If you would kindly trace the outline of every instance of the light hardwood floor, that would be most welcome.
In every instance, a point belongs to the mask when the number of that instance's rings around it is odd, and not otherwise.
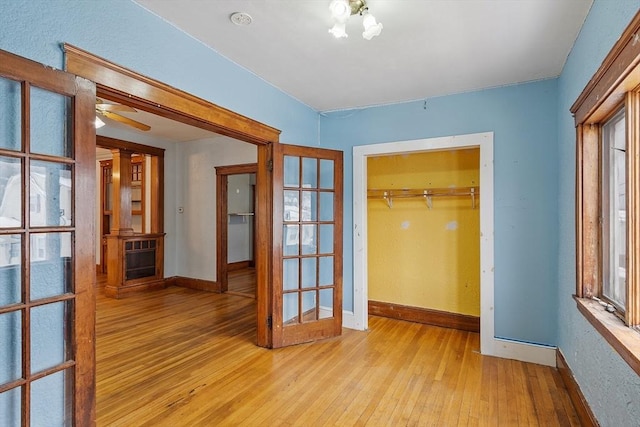
[[[228,272],[228,293],[235,295],[255,298],[256,286],[256,277],[255,268],[246,268]]]
[[[380,426],[538,426],[578,426],[579,422],[557,371],[547,367],[478,355],[479,334],[375,317],[370,317],[370,331],[363,332],[344,329],[342,337],[276,350],[255,347],[255,300],[227,294],[217,294],[176,287],[170,287],[118,300],[106,298],[100,291],[97,303],[97,426],[348,426],[357,425]]]

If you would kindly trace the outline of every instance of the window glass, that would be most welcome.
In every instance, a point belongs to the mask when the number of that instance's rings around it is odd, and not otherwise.
[[[320,188],[325,189],[334,189],[334,161],[330,160],[320,159]]]
[[[603,273],[602,292],[604,296],[624,311],[626,300],[626,264],[627,245],[626,232],[627,228],[626,177],[626,145],[625,116],[623,111],[615,116],[604,125],[602,130],[603,142],[603,173],[602,192],[603,196],[603,255]]]
[[[303,188],[317,188],[317,159],[313,158],[302,158],[303,172]]]
[[[333,289],[322,289],[319,291],[320,297],[320,304],[319,315],[320,319],[333,317]]]
[[[68,384],[72,379],[71,370],[65,370],[44,377],[32,383],[31,388],[31,424],[34,426],[73,426],[72,410],[72,396],[69,392],[73,389]]]
[[[316,277],[317,269],[317,258],[302,258],[302,264],[301,281],[302,279],[301,288],[309,288],[317,286],[317,275]]]
[[[31,87],[30,132],[30,136],[31,152],[35,153],[66,157],[71,157],[71,141],[69,129],[71,100],[69,97],[35,87]]]
[[[15,311],[0,315],[0,336],[3,337],[3,344],[0,348],[0,385],[5,384],[20,378],[22,370],[22,320],[20,311]]]
[[[17,387],[1,393],[0,394],[0,419],[8,426],[20,426],[21,420],[21,403],[22,387]]]
[[[302,292],[302,308],[303,322],[308,322],[318,320],[317,311],[317,291],[308,291],[306,292]]]
[[[22,193],[23,189],[22,178],[22,164],[19,158],[0,156],[0,228],[14,228],[21,227],[22,223]]]
[[[300,168],[300,158],[295,156],[284,156],[284,187],[299,187],[300,181],[299,182]]]
[[[299,259],[295,258],[288,259],[283,259],[283,290],[297,290],[299,287]]]
[[[283,294],[283,325],[298,323],[298,312],[299,314],[298,295],[300,295],[296,292],[292,293]]]
[[[21,90],[20,83],[18,82],[0,77],[0,148],[12,150],[21,150]]]
[[[333,204],[334,192],[320,192],[319,195],[319,221],[334,221],[334,208]]]
[[[71,290],[72,267],[71,262],[71,250],[72,232],[62,233],[31,233],[30,238],[30,277],[31,281],[30,290],[30,298],[34,300],[42,298],[61,295]]]
[[[10,234],[6,235],[0,235],[0,306],[8,305],[17,303],[21,301],[22,278],[22,253],[21,249],[22,245],[21,235],[17,234]]]
[[[319,286],[330,286],[334,285],[334,272],[333,257],[319,257]]]
[[[49,226],[72,225],[72,220],[71,200],[72,192],[71,165],[41,161],[32,161],[29,173],[30,184],[29,205],[30,226]]]
[[[31,310],[31,372],[34,373],[53,367],[66,361],[68,357],[68,351],[70,347],[69,332],[66,327],[69,314],[69,302],[57,302],[36,307]]]

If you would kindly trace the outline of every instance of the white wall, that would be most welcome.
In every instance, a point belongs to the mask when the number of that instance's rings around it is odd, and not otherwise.
[[[257,149],[255,145],[220,136],[218,137],[177,144],[178,152],[176,158],[178,163],[174,174],[176,186],[173,193],[176,197],[174,213],[176,217],[176,246],[175,251],[167,253],[167,257],[175,258],[176,266],[176,275],[212,281],[216,281],[216,176],[215,167],[236,164],[253,163],[257,161]],[[176,213],[179,207],[183,208],[183,213]],[[170,181],[170,176],[165,174],[165,181]]]

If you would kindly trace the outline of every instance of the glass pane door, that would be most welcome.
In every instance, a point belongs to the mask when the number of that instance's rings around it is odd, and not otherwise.
[[[93,367],[87,368],[86,361],[92,362],[93,348],[87,346],[87,340],[93,342],[92,328],[77,322],[77,315],[84,315],[88,322],[93,322],[93,310],[86,295],[77,298],[78,293],[92,290],[92,278],[80,270],[87,255],[91,257],[90,233],[85,233],[93,224],[77,225],[78,214],[86,214],[85,210],[78,210],[75,203],[79,190],[75,185],[79,169],[88,165],[95,172],[86,151],[78,149],[75,141],[91,135],[90,119],[94,89],[88,82],[80,83],[74,76],[47,68],[22,58],[0,51],[0,338],[0,423],[4,426],[50,425],[59,426],[74,425],[77,420],[77,393],[93,393],[93,379],[87,381],[86,372],[93,373]],[[90,385],[91,390],[77,388],[78,381]],[[81,260],[75,256],[76,251],[88,251]],[[94,407],[90,406],[79,410],[92,412]],[[82,195],[91,200],[92,194]],[[93,221],[92,214],[85,221]]]
[[[342,310],[342,152],[285,145],[278,145],[274,151],[274,189],[274,240],[282,245],[275,245],[274,262],[274,325],[273,346],[277,347],[334,336],[341,334]]]

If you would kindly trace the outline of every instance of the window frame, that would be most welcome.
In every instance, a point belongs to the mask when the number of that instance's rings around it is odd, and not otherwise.
[[[576,301],[579,310],[640,376],[640,51],[640,14],[639,10],[569,111],[574,114],[576,129]],[[602,189],[602,129],[605,124],[623,108],[626,112],[626,144],[627,257],[627,280],[626,289],[627,299],[625,312],[619,316],[624,319],[624,324],[615,314],[607,312],[599,300],[602,295],[603,268]]]
[[[630,169],[629,157],[627,153],[629,142],[626,137],[627,111],[626,105],[620,105],[607,119],[602,122],[600,140],[601,149],[600,170],[600,187],[601,209],[600,232],[600,252],[601,272],[598,296],[612,306],[611,310],[615,309],[615,313],[628,324],[633,320],[626,318],[627,311],[628,291],[630,282],[625,278],[624,291],[625,295],[624,302],[615,299],[615,296],[605,291],[606,281],[612,282],[612,275],[611,268],[616,269],[617,265],[611,262],[611,251],[614,251],[615,242],[611,236],[612,230],[612,221],[615,221],[616,211],[611,212],[612,205],[611,198],[617,196],[611,186],[615,183],[613,167],[615,167],[613,157],[615,153],[611,151],[615,147],[611,147],[610,135],[606,135],[609,124],[614,125],[621,120],[625,128],[624,158],[625,172],[624,182],[625,190],[625,231],[624,241],[625,249],[624,255],[626,259],[629,245],[629,231],[628,210],[630,198],[628,192],[628,178],[626,174]],[[625,265],[625,276],[628,269],[628,259]],[[617,284],[608,283],[613,289]],[[613,292],[612,288],[609,292]]]

